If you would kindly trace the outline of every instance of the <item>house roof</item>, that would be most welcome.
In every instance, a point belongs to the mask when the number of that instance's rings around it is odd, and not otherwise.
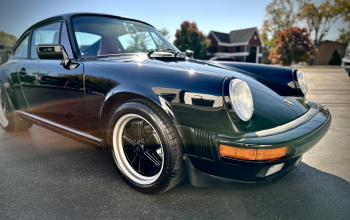
[[[340,42],[326,40],[324,42],[323,40],[320,44],[320,45],[326,43],[331,43],[343,45],[347,46],[348,44]]]
[[[252,36],[254,33],[256,29],[255,27],[253,28],[252,28],[237,30],[231,31],[229,34],[231,44],[232,43],[236,43],[245,42],[249,41]]]
[[[213,34],[217,37],[220,42],[225,43],[232,43],[230,42],[230,38],[229,34],[225,33],[218,32],[212,31]]]
[[[264,44],[258,31],[256,27],[251,28],[237,30],[234,30],[227,34],[227,33],[213,31],[209,32],[212,33],[218,42],[218,43],[222,45],[227,44],[233,45],[240,44],[248,44],[249,41],[255,32],[256,30],[257,32],[262,45]]]

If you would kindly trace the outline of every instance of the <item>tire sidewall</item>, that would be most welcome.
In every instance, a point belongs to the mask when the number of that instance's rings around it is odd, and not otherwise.
[[[139,191],[146,193],[155,193],[161,189],[166,187],[171,177],[171,174],[175,166],[174,161],[174,155],[172,147],[170,143],[169,136],[166,132],[164,123],[160,118],[159,114],[149,107],[139,102],[129,102],[120,106],[114,113],[111,118],[108,128],[107,136],[108,144],[114,164],[123,178],[130,186]],[[115,155],[113,143],[113,133],[117,122],[124,114],[136,114],[142,117],[148,121],[156,130],[161,141],[163,148],[164,159],[163,160],[163,168],[160,175],[156,181],[150,184],[144,185],[137,183],[131,179],[119,169]]]
[[[12,108],[11,107],[8,95],[6,90],[3,84],[2,83],[1,81],[0,83],[0,89],[1,89],[3,94],[3,98],[4,98],[7,105],[7,111],[9,112],[13,112],[11,111],[13,110],[8,108]],[[0,124],[0,127],[4,129],[5,130],[7,130],[10,126],[11,128],[12,118],[7,115],[6,114],[6,119],[7,117],[8,122],[7,126],[2,126],[4,125]]]

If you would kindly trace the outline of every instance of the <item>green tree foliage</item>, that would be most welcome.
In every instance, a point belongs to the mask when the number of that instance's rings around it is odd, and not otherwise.
[[[169,34],[169,31],[165,28],[161,28],[163,29],[158,30],[165,38],[169,40],[171,37]]]
[[[324,38],[328,33],[330,29],[336,21],[340,18],[346,19],[349,18],[350,8],[350,0],[326,0],[318,5],[313,4],[315,3],[306,3],[301,7],[298,15],[300,20],[303,20],[307,22],[308,29],[310,34],[314,32],[314,44],[317,46],[322,42]]]
[[[339,29],[340,33],[338,41],[342,43],[350,44],[350,27],[349,25],[348,29],[342,28],[343,29]]]
[[[2,31],[0,31],[0,44],[11,46],[15,46],[13,45],[17,42],[17,38],[14,36],[10,34],[8,34]]]
[[[264,40],[265,45],[271,48],[274,44],[274,41],[278,38],[278,33],[283,31],[288,28],[295,26],[298,21],[298,10],[303,2],[302,0],[272,0],[272,2],[266,6],[266,10],[267,18],[264,22],[262,29],[262,37]]]
[[[328,65],[341,65],[342,59],[341,61],[341,57],[338,51],[339,50],[334,50],[329,60],[328,61]]]
[[[271,60],[269,59],[270,49],[269,51],[268,46],[267,48],[266,46],[262,48],[262,63],[265,64],[271,64]]]
[[[270,64],[272,62],[269,58],[269,54],[273,47],[275,41],[278,37],[278,33],[283,31],[287,28],[295,26],[298,21],[298,10],[303,2],[303,0],[272,0],[272,2],[266,6],[266,10],[267,18],[264,22],[263,26],[261,30],[261,35],[265,45],[263,49],[262,58],[262,63],[266,64]]]
[[[316,47],[314,46],[309,38],[309,35],[306,28],[302,29],[298,27],[290,27],[283,31],[278,33],[278,36],[274,43],[274,46],[270,53],[269,58],[272,62],[272,63],[276,64],[291,65],[292,61],[299,62],[307,62],[311,60],[316,52]]]
[[[187,21],[186,21],[181,24],[181,29],[176,30],[174,45],[179,49],[182,51],[190,50],[194,51],[194,58],[199,59],[206,59],[207,57],[207,51],[210,45],[210,40],[206,38],[206,36],[200,31],[199,31],[195,22],[191,23]]]
[[[340,42],[350,44],[350,0],[343,0],[342,2],[341,0],[338,6],[340,8],[341,8],[344,15],[343,20],[343,22],[347,22],[348,23],[348,27],[346,30],[345,28],[339,29],[340,33],[339,40]]]

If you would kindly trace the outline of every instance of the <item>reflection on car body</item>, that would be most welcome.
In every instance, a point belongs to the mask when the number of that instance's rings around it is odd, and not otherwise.
[[[20,38],[15,46],[10,60],[0,67],[0,126],[8,132],[28,130],[34,123],[85,143],[108,149],[116,167],[125,181],[136,190],[150,194],[165,192],[175,186],[187,175],[194,186],[207,186],[219,184],[258,185],[276,181],[291,171],[301,160],[303,154],[316,145],[329,129],[331,121],[329,110],[321,105],[306,100],[307,86],[305,75],[300,71],[283,67],[223,61],[219,59],[212,61],[202,61],[191,58],[193,51],[183,53],[170,43],[152,25],[134,19],[110,15],[87,13],[72,13],[49,18],[30,27]]]

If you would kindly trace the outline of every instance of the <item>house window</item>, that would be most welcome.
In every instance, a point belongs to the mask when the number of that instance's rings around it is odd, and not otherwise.
[[[240,52],[241,47],[239,46],[237,47],[236,48],[236,52]]]
[[[228,52],[228,48],[226,47],[221,47],[221,52]]]

